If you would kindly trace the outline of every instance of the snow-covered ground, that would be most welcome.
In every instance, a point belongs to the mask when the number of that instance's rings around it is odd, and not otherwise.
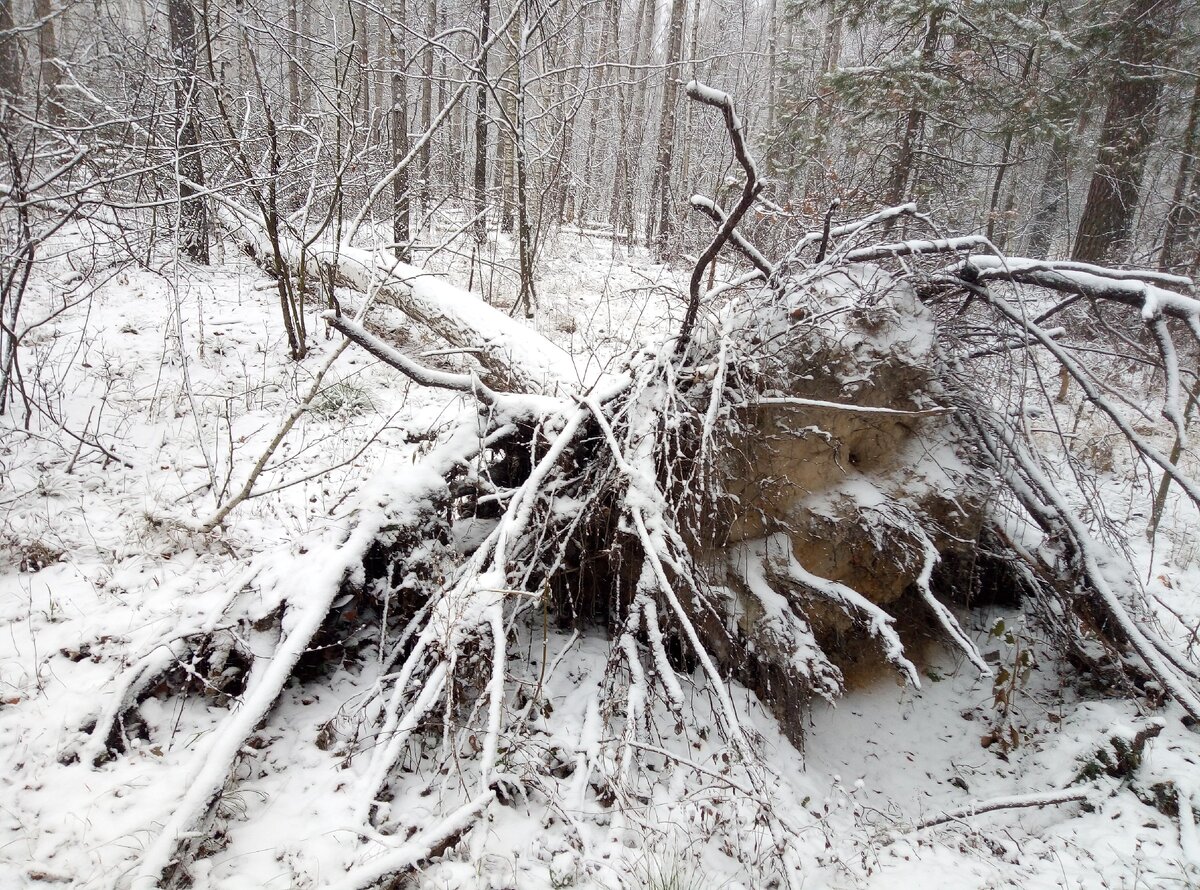
[[[151,694],[141,704],[125,755],[93,767],[104,741],[86,735],[136,661],[172,658],[170,644],[211,627],[228,603],[269,575],[303,588],[350,529],[349,517],[385,486],[414,484],[414,463],[458,410],[458,396],[420,389],[355,348],[339,356],[316,398],[220,531],[198,530],[241,485],[338,341],[311,312],[311,355],[299,364],[288,359],[272,283],[257,268],[236,256],[203,271],[163,259],[155,269],[123,268],[82,301],[55,315],[75,278],[69,250],[40,268],[22,317],[53,317],[27,337],[21,360],[25,390],[38,406],[27,423],[20,398],[0,431],[0,763],[0,886],[123,887],[196,773],[195,756],[231,709],[219,698]],[[1200,886],[1200,843],[1185,802],[1200,801],[1200,742],[1171,703],[1153,713],[1135,701],[1090,695],[1049,652],[1019,611],[977,610],[964,622],[1004,682],[982,677],[965,659],[940,651],[926,659],[920,690],[883,679],[849,693],[836,707],[814,705],[805,751],[796,751],[750,694],[734,686],[733,696],[764,752],[806,856],[804,887],[955,888],[1009,887],[1162,888]],[[518,758],[499,767],[515,788],[458,847],[414,878],[414,887],[587,887],[730,888],[754,886],[737,845],[749,837],[725,826],[719,760],[725,755],[715,737],[690,739],[693,765],[630,812],[603,814],[582,773],[565,770],[551,805],[521,791],[526,780]],[[353,724],[378,675],[335,665],[315,684],[292,683],[260,727],[219,807],[220,824],[193,873],[196,888],[279,888],[335,885],[361,829],[349,789],[366,765],[330,740],[328,728]],[[536,328],[577,357],[579,378],[590,378],[681,314],[684,275],[597,237],[563,234],[544,263]],[[596,706],[609,648],[606,639],[528,631],[526,658],[541,664],[569,652],[545,678],[554,721],[529,718],[539,745],[568,761],[600,739]],[[1130,529],[1153,594],[1184,649],[1200,618],[1195,518],[1172,508],[1154,554],[1142,542],[1145,517],[1130,507]],[[422,774],[422,763],[408,763],[414,777],[390,804],[393,836],[420,829],[460,796],[453,775]],[[1104,760],[1155,720],[1164,725],[1128,776],[1109,777]],[[1118,452],[1099,481],[1112,504],[1129,498],[1131,472]],[[445,252],[431,266],[480,290],[468,253]],[[1033,804],[1049,793],[1087,788],[1087,800],[968,813],[990,801]],[[491,271],[484,290],[512,294],[511,273]],[[378,316],[402,329],[401,315]],[[439,346],[410,342],[417,354]]]

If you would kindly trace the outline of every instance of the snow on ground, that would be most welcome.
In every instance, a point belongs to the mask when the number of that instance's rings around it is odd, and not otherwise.
[[[199,632],[260,574],[316,565],[377,485],[411,476],[415,458],[456,411],[454,396],[417,389],[353,348],[338,358],[317,399],[268,464],[256,488],[267,493],[238,507],[218,535],[196,531],[237,488],[337,342],[326,337],[312,307],[312,355],[300,364],[288,360],[271,284],[254,266],[232,256],[209,271],[162,262],[153,270],[126,268],[31,334],[22,357],[26,391],[49,413],[26,418],[19,402],[0,430],[0,606],[0,806],[0,886],[122,887],[182,789],[189,758],[229,710],[205,699],[148,698],[128,753],[95,769],[79,756],[85,728],[111,699],[121,672],[139,657],[171,657],[158,642]],[[980,887],[1162,888],[1200,886],[1200,846],[1173,814],[1152,807],[1155,785],[1173,781],[1200,803],[1200,746],[1172,707],[1141,714],[1135,702],[1103,699],[1069,685],[1020,614],[980,610],[970,617],[971,633],[996,667],[1013,667],[1024,648],[1035,653],[1033,670],[1004,691],[948,653],[928,659],[920,691],[883,679],[847,695],[836,707],[815,705],[805,752],[796,752],[745,690],[733,690],[781,786],[812,862],[804,887]],[[581,818],[596,802],[585,794],[587,777],[566,775],[556,790],[565,803],[558,812],[527,799],[492,805],[466,856],[436,862],[418,882],[430,888],[654,887],[751,887],[733,856],[717,844],[720,786],[681,780],[634,817]],[[198,888],[319,887],[339,876],[356,828],[348,785],[356,766],[322,737],[323,726],[352,719],[378,675],[337,669],[316,689],[293,683],[257,734],[262,746],[241,762],[237,785],[219,804],[228,833],[197,866]],[[545,259],[536,327],[580,359],[579,379],[589,379],[682,312],[682,275],[599,237],[566,232]],[[547,685],[555,719],[538,740],[563,755],[599,743],[595,709],[608,642],[553,633],[526,639],[530,660],[573,647]],[[1183,649],[1200,619],[1194,521],[1172,511],[1156,554],[1138,540],[1136,555]],[[1068,788],[1112,746],[1110,736],[1131,737],[1155,718],[1165,723],[1130,780],[1099,775],[1095,799],[1041,808],[1004,809],[917,831],[920,822],[985,800]],[[70,252],[42,268],[24,311],[26,320],[52,315],[75,280]],[[454,794],[453,776],[408,784],[392,804],[393,821],[413,826]],[[432,266],[480,290],[479,268],[467,249],[439,253]],[[515,293],[511,263],[487,270],[482,289],[498,295]],[[1104,483],[1115,502],[1130,486],[1119,456]],[[695,763],[722,756],[714,739],[691,739]],[[637,817],[667,830],[648,846]],[[104,446],[109,455],[62,432],[62,427]],[[991,633],[1001,617],[1011,635]],[[501,766],[519,778],[519,762]]]

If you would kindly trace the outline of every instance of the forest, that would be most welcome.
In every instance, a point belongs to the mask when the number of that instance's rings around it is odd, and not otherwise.
[[[1193,444],[1200,372],[1200,7],[1188,0],[233,0],[0,0],[0,757],[0,886],[126,890],[492,888],[1188,888],[1200,883],[1200,463]]]

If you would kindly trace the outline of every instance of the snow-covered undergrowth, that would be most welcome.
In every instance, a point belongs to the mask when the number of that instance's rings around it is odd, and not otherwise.
[[[401,727],[380,727],[405,641],[337,595],[338,579],[358,569],[376,538],[413,520],[415,506],[437,497],[439,459],[460,459],[441,434],[464,413],[465,397],[412,385],[359,350],[343,352],[243,503],[213,533],[199,530],[236,491],[340,341],[319,335],[303,364],[289,361],[270,284],[257,268],[232,257],[210,271],[164,263],[154,272],[129,266],[29,336],[22,359],[26,392],[44,410],[25,424],[19,398],[0,439],[0,544],[12,562],[0,580],[0,750],[9,767],[0,778],[0,885],[125,887],[165,866],[183,841],[196,888],[370,886],[371,873],[406,873],[413,887],[761,887],[784,853],[803,887],[1187,887],[1200,880],[1200,845],[1188,807],[1200,792],[1200,748],[1177,708],[1091,694],[1040,643],[1043,631],[1014,609],[962,615],[965,628],[996,674],[988,679],[962,657],[932,647],[918,663],[921,688],[877,678],[831,707],[813,707],[805,752],[798,752],[751,693],[731,682],[724,703],[697,670],[674,681],[693,718],[678,737],[608,737],[612,647],[603,635],[566,632],[537,607],[510,610],[506,655],[532,683],[503,690],[511,737],[492,738],[468,700],[456,726],[416,723],[404,731],[460,734],[463,748],[490,761],[485,771],[394,742]],[[590,381],[683,314],[676,275],[639,255],[614,254],[610,241],[563,234],[545,263],[537,328],[578,359],[578,379]],[[1157,615],[1181,650],[1193,651],[1200,570],[1188,545],[1198,527],[1186,504],[1171,502],[1154,554],[1144,542],[1146,484],[1128,454],[1105,445],[1082,406],[1073,440],[1098,474],[1058,480],[1068,499],[1090,484],[1127,524]],[[72,274],[69,255],[40,267],[25,318],[49,317],[60,305],[60,282]],[[456,540],[413,540],[413,566],[465,554],[491,529],[455,526]],[[339,608],[347,638],[289,651],[305,622],[321,621]],[[632,682],[625,716],[646,708],[648,728],[675,722],[664,699],[638,699]],[[761,770],[715,729],[731,703]],[[198,828],[176,823],[190,796],[202,810],[208,782],[220,791],[211,818]],[[442,253],[432,264],[464,285],[473,275],[467,254]],[[217,630],[230,644],[183,658],[191,641]],[[278,702],[252,694],[272,672],[287,678]],[[122,695],[142,677],[155,677],[132,712],[121,710]],[[460,671],[487,689],[489,660],[482,654]],[[485,271],[497,294],[513,293],[502,266]],[[245,678],[240,648],[264,656]],[[460,356],[428,356],[457,371]],[[415,341],[412,354],[441,350]]]

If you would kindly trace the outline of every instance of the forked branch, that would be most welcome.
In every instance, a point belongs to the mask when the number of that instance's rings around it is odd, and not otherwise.
[[[741,123],[735,112],[732,99],[728,94],[713,89],[696,81],[690,81],[686,88],[688,97],[721,110],[736,158],[747,175],[739,201],[721,224],[713,239],[697,261],[691,275],[689,286],[689,302],[676,345],[676,355],[682,355],[690,342],[699,309],[703,276],[722,248],[730,239],[740,221],[750,209],[762,188],[754,161],[746,147]]]

